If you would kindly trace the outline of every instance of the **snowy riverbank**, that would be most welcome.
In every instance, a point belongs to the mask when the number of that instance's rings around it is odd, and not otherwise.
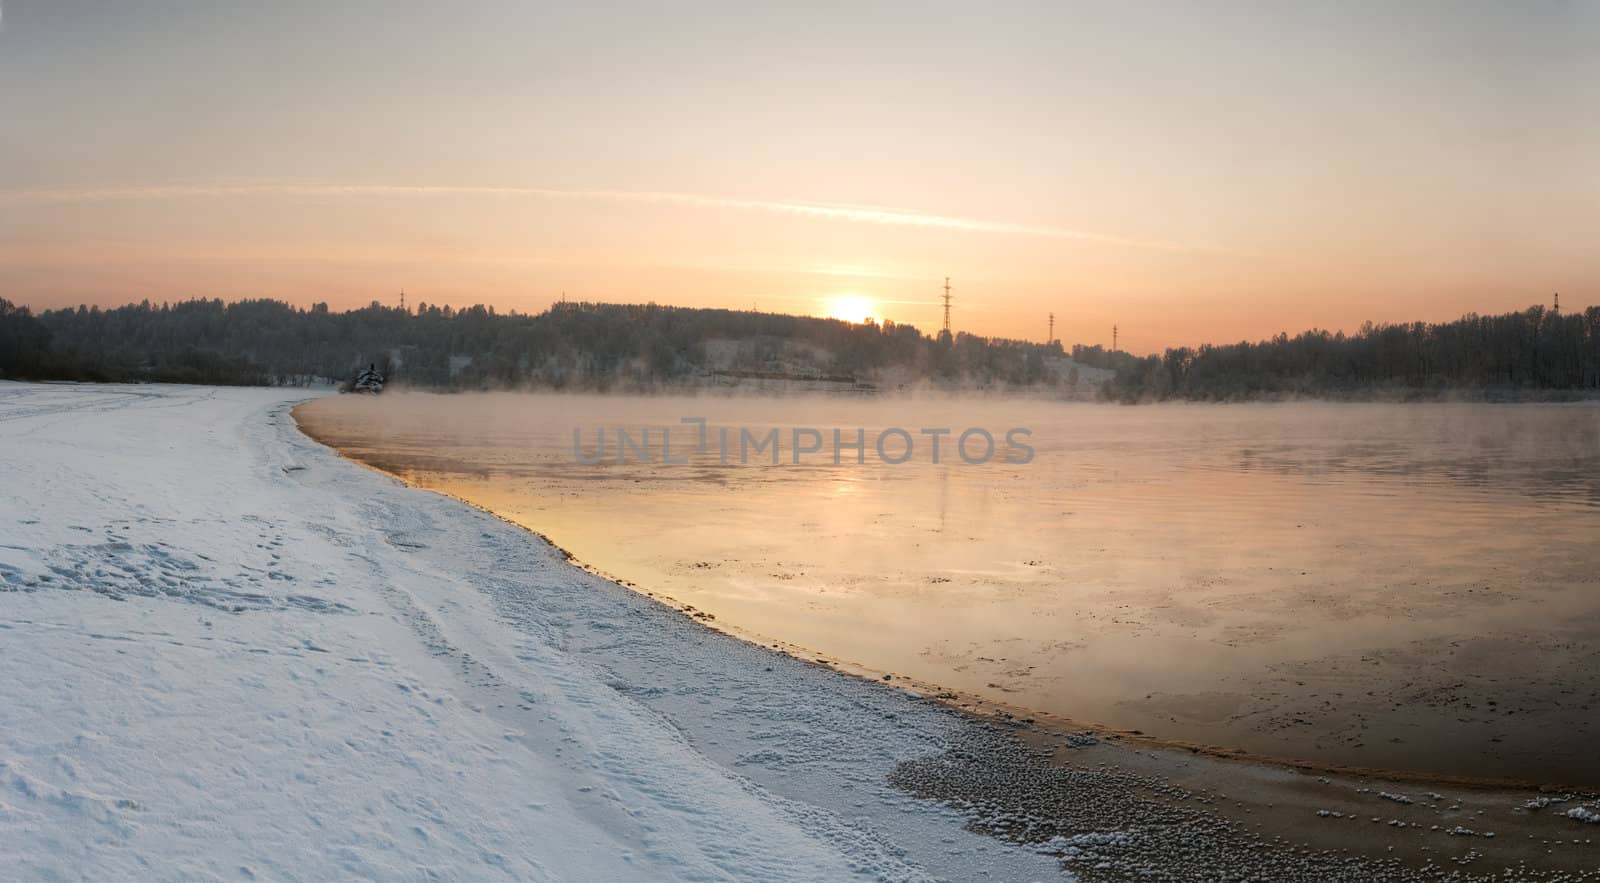
[[[345,461],[299,434],[286,413],[294,391],[0,384],[0,648],[0,854],[29,878],[460,878],[795,878],[969,876],[982,863],[1009,877],[1053,874],[1053,860],[961,830],[961,818],[895,791],[883,780],[897,760],[934,750],[939,714],[887,708],[878,696],[810,698],[849,681],[796,664],[782,674],[742,647],[626,591],[581,573],[520,530],[445,498],[414,490]],[[707,753],[635,693],[671,698],[723,738]],[[586,657],[604,643],[649,671],[614,670]],[[806,790],[850,795],[848,803],[798,800]],[[792,780],[789,798],[758,779]]]
[[[300,434],[289,415],[296,390],[0,384],[0,877],[22,879],[742,879],[1129,879],[1452,879],[1463,868],[1522,879],[1591,879],[1593,827],[1517,793],[1438,787],[1400,804],[1368,778],[1314,775],[1117,744],[1072,732],[962,715],[934,702],[708,630],[681,613],[570,565],[559,552],[500,519],[353,464]],[[1557,809],[1594,806],[1593,796],[1569,795]]]

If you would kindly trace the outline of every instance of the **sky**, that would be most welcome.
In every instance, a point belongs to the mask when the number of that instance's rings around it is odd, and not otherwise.
[[[341,308],[399,300],[538,312],[562,297],[889,319],[937,331],[943,280],[950,276],[955,330],[1043,341],[1051,312],[1063,343],[1119,343],[1134,352],[1378,321],[1443,320],[1561,300],[1567,310],[1600,300],[1600,3],[807,3],[308,2],[0,0],[0,296],[36,308],[194,297],[269,297]]]

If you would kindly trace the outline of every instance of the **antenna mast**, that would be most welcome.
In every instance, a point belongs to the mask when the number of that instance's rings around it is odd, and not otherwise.
[[[1054,312],[1049,312],[1049,329],[1046,344],[1048,345],[1055,340],[1053,331],[1054,321]]]
[[[1118,352],[1118,326],[1114,324],[1113,329],[1113,343],[1112,352]]]
[[[400,308],[402,311],[406,311],[405,299],[405,295],[403,289],[400,292]]]
[[[1554,294],[1554,299],[1553,312],[1559,314],[1560,310],[1559,298],[1559,294],[1558,292]]]
[[[945,277],[943,300],[944,321],[943,322],[943,332],[948,336],[951,332],[950,321],[951,297],[951,289],[949,277]]]

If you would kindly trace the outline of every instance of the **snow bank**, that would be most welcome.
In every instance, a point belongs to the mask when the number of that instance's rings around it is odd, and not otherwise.
[[[887,789],[881,774],[902,757],[935,748],[943,716],[794,662],[753,666],[764,651],[733,642],[563,564],[558,555],[489,516],[349,464],[297,434],[286,412],[294,391],[0,384],[0,853],[18,876],[108,879],[631,879],[917,879],[937,874],[1041,877],[1055,873],[1050,860],[961,831],[962,818]],[[662,654],[673,654],[677,688],[641,686],[660,672]]]

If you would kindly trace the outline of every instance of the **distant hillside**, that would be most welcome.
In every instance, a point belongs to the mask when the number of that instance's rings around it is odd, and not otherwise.
[[[1291,397],[1417,399],[1456,397],[1484,399],[1563,399],[1600,396],[1600,306],[1569,314],[1535,305],[1523,311],[1494,316],[1470,314],[1454,322],[1374,326],[1369,322],[1353,335],[1312,330],[1291,338],[1285,333],[1266,341],[1169,349],[1162,355],[1126,361],[1103,391],[1110,397],[1129,402],[1174,399],[1197,400],[1232,400]]]
[[[361,309],[337,313],[320,304],[305,310],[272,300],[192,300],[170,304],[46,311],[38,316],[0,300],[0,376],[120,381],[133,380],[250,384],[298,384],[317,378],[345,378],[374,362],[397,384],[430,389],[530,388],[647,391],[687,387],[748,386],[890,390],[924,386],[994,390],[1031,390],[1064,398],[1091,398],[1126,355],[1075,347],[1076,361],[1059,346],[957,334],[954,338],[926,336],[911,326],[891,323],[855,325],[835,320],[741,311],[565,302],[537,315],[501,314],[481,305],[460,311],[421,304],[414,312],[375,304]]]
[[[530,388],[640,392],[727,387],[769,393],[812,391],[856,393],[932,388],[1023,392],[1067,399],[1103,398],[1123,401],[1234,400],[1304,396],[1327,398],[1570,398],[1600,396],[1600,306],[1569,314],[1538,306],[1497,316],[1469,315],[1451,323],[1366,326],[1353,335],[1316,331],[1261,341],[1176,348],[1145,358],[1083,345],[1072,347],[958,334],[934,337],[892,322],[856,325],[836,320],[745,311],[566,302],[536,315],[420,305],[414,312],[378,305],[337,313],[320,304],[305,310],[272,300],[192,300],[169,304],[47,311],[37,316],[0,298],[0,377],[231,384],[292,384],[345,379],[374,362],[398,385],[432,389]]]
[[[1600,306],[1569,314],[1538,306],[1497,316],[1468,315],[1452,323],[1365,326],[1354,335],[1315,331],[1256,342],[1176,348],[1145,358],[1083,345],[1071,347],[959,334],[935,337],[896,323],[856,325],[836,320],[744,311],[567,302],[535,315],[420,305],[414,312],[378,305],[337,313],[320,304],[305,310],[272,300],[205,300],[47,311],[36,316],[0,298],[0,377],[231,384],[291,384],[344,379],[376,362],[394,384],[431,389],[525,388],[644,391],[726,387],[768,392],[817,391],[865,393],[923,388],[972,389],[1126,401],[1227,400],[1305,396],[1328,398],[1568,398],[1600,396]]]

